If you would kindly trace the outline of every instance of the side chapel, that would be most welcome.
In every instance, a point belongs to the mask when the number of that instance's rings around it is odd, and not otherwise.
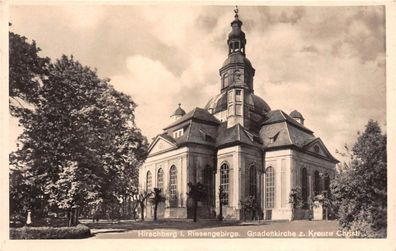
[[[260,97],[255,95],[253,82],[255,70],[246,56],[246,37],[236,9],[234,19],[231,23],[231,31],[227,37],[228,55],[219,71],[221,79],[220,93],[211,98],[204,108],[196,108],[187,113],[179,106],[171,117],[173,121],[163,129],[163,132],[157,135],[149,147],[149,153],[146,161],[139,171],[139,191],[152,191],[154,187],[161,188],[167,200],[160,204],[158,210],[158,218],[192,218],[192,204],[187,195],[189,182],[203,184],[207,190],[207,198],[199,203],[198,214],[200,218],[215,218],[219,213],[219,186],[224,190],[222,212],[225,219],[242,219],[241,200],[253,195],[260,209],[260,216],[268,220],[283,219],[290,220],[292,212],[289,202],[289,195],[292,188],[300,186],[304,208],[308,208],[311,199],[322,191],[329,189],[330,179],[335,177],[335,167],[338,162],[332,155],[319,137],[315,136],[313,131],[304,125],[305,119],[301,113],[295,110],[289,114],[281,110],[274,110]],[[153,207],[147,202],[146,213],[148,218],[153,217]]]

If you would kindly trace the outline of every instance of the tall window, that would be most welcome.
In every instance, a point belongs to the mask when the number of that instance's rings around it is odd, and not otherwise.
[[[203,171],[203,177],[204,183],[207,188],[207,201],[208,205],[213,205],[214,192],[213,185],[213,172],[211,167],[207,165]]]
[[[275,176],[273,167],[268,167],[266,172],[265,181],[265,207],[268,208],[273,208],[274,206],[275,185]]]
[[[304,207],[306,207],[308,202],[308,180],[307,171],[305,167],[301,169],[301,185],[302,199]]]
[[[175,166],[173,164],[170,169],[170,202],[171,206],[176,206],[177,204],[177,170]]]
[[[324,190],[329,191],[330,189],[330,178],[328,174],[326,173],[324,177]]]
[[[224,195],[221,200],[223,204],[228,205],[229,189],[229,169],[228,165],[224,163],[224,164],[221,165],[220,172],[220,187],[221,187],[224,194]]]
[[[256,168],[253,164],[250,168],[249,173],[249,195],[256,197],[257,191],[257,175]]]
[[[287,203],[286,185],[286,159],[281,159],[281,206],[282,208],[286,207]]]
[[[318,171],[315,171],[314,174],[314,194],[317,195],[321,192],[320,183],[320,176]]]
[[[157,176],[157,188],[161,189],[162,192],[163,190],[164,181],[163,179],[164,173],[162,168],[161,167],[158,171]]]
[[[150,171],[148,171],[146,175],[146,191],[148,191],[152,189],[152,175]]]

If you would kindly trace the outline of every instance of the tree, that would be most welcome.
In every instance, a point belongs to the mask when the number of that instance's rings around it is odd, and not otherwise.
[[[154,206],[154,221],[158,220],[157,219],[157,214],[158,204],[165,201],[165,197],[162,194],[162,190],[158,188],[154,188],[153,192],[153,196],[154,197],[150,198],[150,204],[151,202]]]
[[[56,206],[61,209],[65,209],[68,213],[69,222],[69,226],[75,226],[78,222],[78,210],[87,202],[90,204],[98,204],[101,200],[99,197],[97,186],[94,181],[98,182],[97,177],[91,173],[91,171],[80,166],[75,162],[71,162],[63,168],[62,172],[59,174],[59,178],[54,182],[49,182],[45,188],[46,192],[49,196],[49,203]]]
[[[30,44],[25,37],[9,31],[9,97],[17,102],[15,103],[10,101],[10,110],[12,115],[17,116],[26,108],[21,103],[19,99],[34,105],[38,101],[39,95],[39,90],[43,79],[45,79],[48,74],[49,58],[45,57],[40,57],[38,54],[41,50],[36,44],[34,40]]]
[[[205,186],[199,182],[195,184],[194,184],[191,182],[188,183],[188,184],[190,191],[187,193],[188,197],[192,199],[193,203],[193,221],[196,222],[197,222],[197,215],[198,203],[199,201],[203,201],[206,197],[206,195],[207,195]]]
[[[246,219],[246,213],[251,213],[251,220],[254,220],[256,216],[256,214],[258,210],[258,206],[256,201],[256,197],[252,195],[249,196],[242,200],[240,200],[241,206],[242,211],[245,219]]]
[[[295,186],[297,187],[292,188],[290,193],[289,196],[289,204],[291,204],[292,212],[292,216],[291,220],[294,220],[295,218],[295,213],[297,208],[301,208],[303,204],[301,188],[299,186]]]
[[[360,231],[360,237],[385,237],[387,225],[387,168],[386,135],[383,135],[377,122],[370,120],[366,126],[365,130],[362,134],[358,133],[358,138],[352,149],[351,153],[347,153],[350,157],[350,162],[344,164],[342,169],[331,184],[331,192],[338,215],[340,228],[345,230]]]
[[[20,122],[25,128],[18,140],[22,143],[18,150],[10,155],[10,163],[21,170],[26,166],[34,180],[34,184],[51,205],[55,205],[71,212],[70,208],[95,205],[100,201],[106,208],[116,201],[120,201],[120,197],[130,195],[129,187],[137,183],[137,172],[146,155],[147,141],[135,124],[134,119],[134,111],[136,104],[126,95],[117,91],[109,84],[109,80],[99,78],[96,73],[88,67],[83,66],[71,57],[64,56],[49,66],[48,76],[39,90],[39,97],[35,109],[28,113],[21,114]]]
[[[147,200],[152,194],[152,192],[149,192],[145,191],[140,193],[139,194],[134,196],[134,201],[137,201],[139,204],[141,212],[141,220],[144,221],[144,211],[146,198]]]
[[[324,190],[322,192],[314,197],[314,201],[316,201],[321,204],[323,209],[324,209],[325,220],[328,220],[329,218],[329,213],[334,211],[334,206],[332,196],[330,191]]]
[[[39,90],[43,80],[48,74],[49,58],[39,56],[40,49],[33,40],[30,44],[25,37],[9,31],[9,104],[10,114],[18,118],[22,122],[31,116],[39,99]],[[11,215],[20,215],[26,214],[28,210],[40,207],[43,203],[43,196],[42,189],[36,186],[36,180],[28,166],[20,166],[18,165],[10,168],[9,178],[10,180],[10,211]],[[14,156],[10,155],[11,160]]]
[[[218,220],[221,221],[222,221],[224,217],[223,216],[222,206],[225,204],[224,201],[225,197],[226,199],[227,193],[225,193],[222,186],[219,186],[219,211]]]

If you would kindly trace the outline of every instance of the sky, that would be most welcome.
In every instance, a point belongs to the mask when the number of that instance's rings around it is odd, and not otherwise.
[[[83,64],[96,69],[100,78],[111,78],[111,84],[118,90],[130,95],[137,104],[136,123],[148,140],[160,133],[171,121],[170,116],[180,104],[187,112],[197,107],[204,107],[207,102],[220,91],[219,69],[228,54],[226,42],[235,6],[173,5],[77,5],[38,5],[30,6],[16,5],[10,7],[11,31],[35,40],[42,50],[41,55],[56,59],[63,54],[72,55]],[[304,116],[306,126],[314,131],[316,136],[321,138],[337,159],[336,149],[342,150],[345,144],[352,146],[356,139],[358,131],[363,131],[369,119],[377,120],[385,132],[386,127],[385,24],[384,8],[380,6],[358,7],[347,7],[239,6],[239,14],[247,40],[246,54],[256,71],[254,82],[255,94],[263,98],[273,110],[280,109],[288,113],[296,109]],[[11,149],[15,148],[15,139],[20,131],[15,120],[11,120]]]

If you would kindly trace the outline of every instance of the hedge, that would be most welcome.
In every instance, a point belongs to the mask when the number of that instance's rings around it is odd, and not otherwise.
[[[90,228],[81,224],[74,227],[33,227],[11,228],[10,231],[10,239],[76,239],[85,238],[91,236]]]

